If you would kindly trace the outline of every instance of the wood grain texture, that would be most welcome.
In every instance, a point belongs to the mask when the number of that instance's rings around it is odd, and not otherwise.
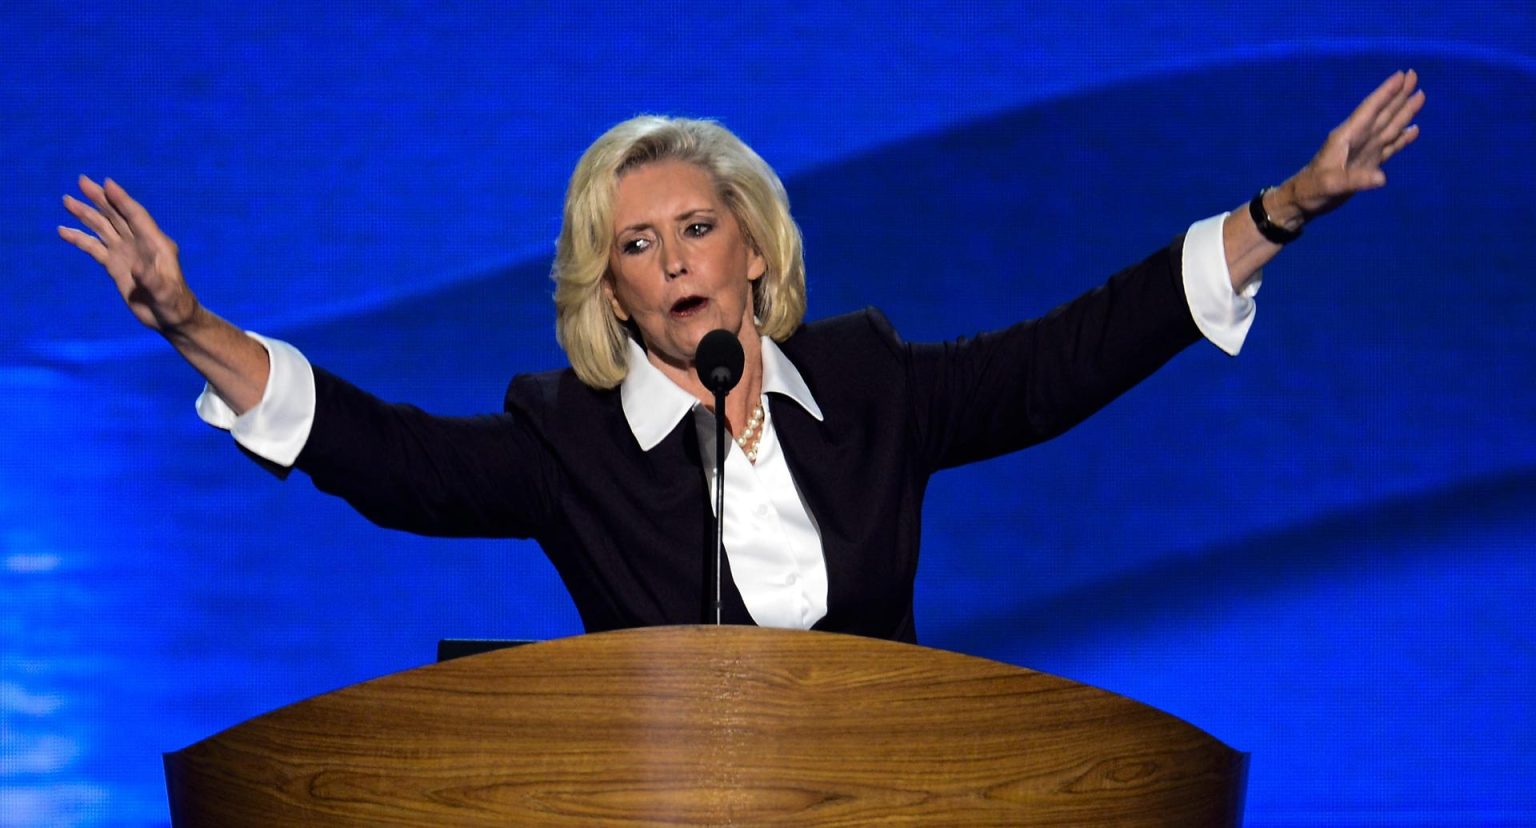
[[[1189,724],[1125,698],[1049,675],[948,652],[850,636],[741,627],[672,627],[587,635],[488,653],[375,679],[271,712],[165,757],[173,821],[181,826],[676,825],[1230,825],[1239,823],[1247,759]]]

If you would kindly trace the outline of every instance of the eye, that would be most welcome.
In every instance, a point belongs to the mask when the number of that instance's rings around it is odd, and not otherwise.
[[[644,252],[649,249],[651,245],[650,240],[642,237],[637,237],[624,242],[621,246],[621,253],[624,255],[637,255]]]
[[[708,234],[713,229],[714,225],[708,222],[695,222],[688,225],[685,229],[686,234],[693,237],[701,237]]]

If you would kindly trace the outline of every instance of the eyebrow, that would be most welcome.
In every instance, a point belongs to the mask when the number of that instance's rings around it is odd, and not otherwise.
[[[716,209],[712,207],[699,207],[690,209],[674,217],[675,221],[682,222],[702,214],[714,215]],[[652,229],[653,225],[649,222],[639,222],[619,229],[618,234],[621,235],[628,232],[648,229]]]

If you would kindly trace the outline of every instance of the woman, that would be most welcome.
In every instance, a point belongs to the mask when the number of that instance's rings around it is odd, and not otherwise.
[[[379,524],[429,534],[535,537],[563,577],[588,630],[700,621],[707,603],[702,550],[710,533],[713,399],[693,372],[694,351],[705,333],[721,327],[738,337],[746,366],[722,413],[738,444],[727,453],[725,617],[730,622],[832,630],[914,642],[912,599],[923,492],[933,471],[1025,447],[1070,428],[1203,335],[1234,354],[1246,333],[1259,271],[1308,221],[1385,182],[1380,165],[1418,136],[1412,121],[1425,100],[1412,72],[1395,74],[1365,99],[1300,173],[1234,212],[1197,223],[1171,245],[1045,317],[973,339],[935,345],[904,344],[875,310],[804,325],[805,290],[799,238],[777,175],[735,136],[709,122],[640,118],[613,127],[584,154],[570,183],[555,264],[557,329],[572,369],[513,378],[502,415],[452,420],[381,402],[306,362],[290,345],[244,334],[201,306],[182,278],[175,245],[119,185],[80,180],[90,205],[66,196],[66,207],[90,232],[60,227],[60,235],[102,264],[139,320],[164,336],[209,381],[198,410],[261,458],[302,469]]]

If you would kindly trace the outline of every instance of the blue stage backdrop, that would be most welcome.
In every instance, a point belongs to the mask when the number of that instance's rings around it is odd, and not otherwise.
[[[307,3],[11,4],[0,14],[0,239],[7,299],[0,358],[0,826],[159,824],[167,819],[159,755],[291,701],[429,661],[440,636],[550,638],[580,632],[573,607],[532,543],[428,540],[378,530],[297,476],[279,483],[191,413],[199,381],[156,337],[136,327],[99,269],[53,236],[76,173],[115,176],[157,213],[205,302],[240,324],[296,343],[315,361],[384,396],[459,415],[496,409],[510,374],[559,366],[547,274],[566,176],[583,147],[612,122],[643,111],[718,116],[781,170],[807,239],[812,318],[877,304],[910,340],[951,338],[1041,313],[1299,167],[1363,94],[1396,68],[1417,67],[1429,94],[1421,141],[1389,166],[1390,185],[1319,223],[1269,268],[1252,337],[1235,360],[1202,343],[1081,429],[1037,450],[938,477],[927,507],[918,619],[923,643],[1063,674],[1164,708],[1251,755],[1249,825],[1536,824],[1533,626],[1536,622],[1536,279],[1527,249],[1536,210],[1536,21],[1527,2],[1245,4],[1203,3],[855,4],[813,14],[797,4],[673,6]]]

